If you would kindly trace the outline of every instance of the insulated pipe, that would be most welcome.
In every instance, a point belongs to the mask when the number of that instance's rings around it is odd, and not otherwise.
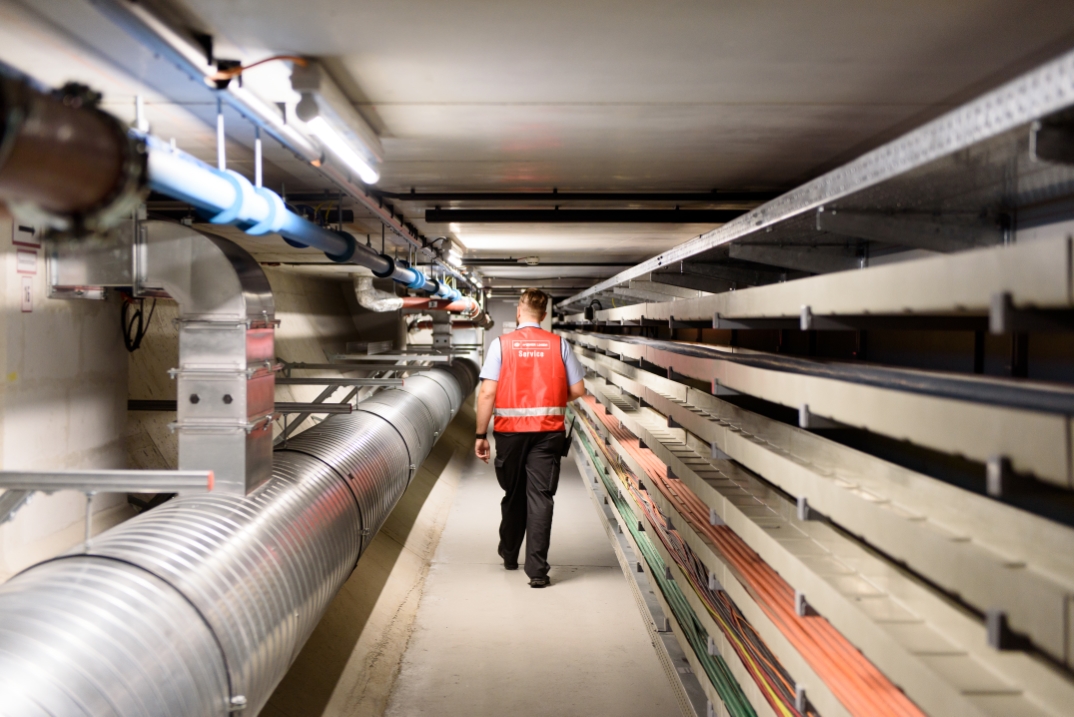
[[[297,156],[310,164],[361,204],[383,224],[409,244],[427,256],[433,255],[422,243],[411,227],[367,190],[351,179],[347,170],[332,162],[315,142],[295,126],[287,123],[279,109],[234,81],[221,90],[215,82],[216,66],[206,60],[204,49],[171,29],[142,4],[119,0],[94,0],[94,5],[154,53],[165,58],[195,81],[211,85],[216,96],[228,104],[249,121],[264,130]],[[447,272],[468,283],[472,282],[444,261],[434,260]]]
[[[478,369],[466,360],[408,378],[404,387],[375,394],[350,415],[335,415],[294,438],[275,454],[272,479],[247,497],[211,494],[176,498],[96,537],[91,546],[32,567],[0,586],[0,714],[135,717],[217,717],[258,714],[438,438],[474,388]]]
[[[149,185],[151,189],[191,204],[209,215],[212,223],[238,225],[251,236],[277,232],[294,246],[309,247],[322,251],[334,261],[367,266],[377,277],[390,278],[412,289],[429,292],[441,298],[459,299],[462,293],[427,277],[421,272],[359,243],[351,235],[323,228],[288,210],[279,195],[264,187],[256,188],[243,176],[235,172],[218,170],[182,152],[173,149],[155,137],[147,136]]]
[[[356,297],[360,306],[368,310],[380,313],[396,311],[404,307],[404,299],[391,293],[379,291],[373,287],[373,277],[363,276],[356,276],[353,283]]]
[[[434,322],[430,320],[423,320],[412,323],[409,327],[409,331],[430,330],[434,328]],[[450,324],[451,330],[470,329],[478,328],[478,324],[472,321],[455,321]]]
[[[126,131],[117,119],[90,106],[98,99],[84,87],[72,86],[51,94],[10,68],[0,64],[0,200],[26,221],[68,231],[107,230],[126,219],[142,200],[147,187],[189,203],[208,214],[212,223],[237,225],[252,236],[279,232],[291,245],[320,249],[334,261],[368,266],[378,277],[390,278],[411,288],[454,300],[462,294],[407,265],[359,244],[351,235],[322,228],[289,211],[280,196],[263,187],[255,187],[239,173],[215,169],[147,134]]]
[[[454,313],[461,313],[472,317],[480,313],[481,308],[477,301],[467,297],[449,302],[425,297],[402,297],[402,308],[426,308],[430,310],[443,310]]]

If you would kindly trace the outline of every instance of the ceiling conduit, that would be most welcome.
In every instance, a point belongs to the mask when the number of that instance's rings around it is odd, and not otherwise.
[[[209,494],[174,499],[97,537],[87,552],[77,551],[32,567],[0,586],[0,714],[171,717],[254,715],[260,711],[425,457],[476,384],[477,367],[465,360],[407,379],[406,388],[382,391],[363,403],[354,414],[332,416],[275,452],[271,480],[248,496]]]

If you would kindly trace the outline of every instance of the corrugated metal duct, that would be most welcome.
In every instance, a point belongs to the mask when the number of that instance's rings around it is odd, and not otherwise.
[[[98,536],[88,553],[72,553],[32,567],[0,587],[0,715],[71,715],[168,717],[259,713],[297,654],[431,448],[475,386],[477,370],[469,361],[459,361],[407,380],[405,388],[386,390],[362,403],[354,414],[333,416],[294,439],[274,455],[272,480],[246,497],[213,494],[178,498]]]

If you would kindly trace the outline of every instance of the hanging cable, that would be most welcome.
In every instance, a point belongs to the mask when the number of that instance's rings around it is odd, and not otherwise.
[[[210,78],[217,82],[227,81],[239,76],[245,71],[266,63],[274,61],[290,61],[301,67],[305,67],[309,64],[305,58],[293,55],[277,55],[243,66],[238,65],[226,68],[218,68],[217,72]]]
[[[148,331],[158,301],[154,298],[147,316],[144,309],[145,299],[141,298],[136,299],[124,294],[121,309],[121,325],[124,343],[127,350],[132,353],[140,348],[141,343]],[[129,312],[133,308],[133,313]]]

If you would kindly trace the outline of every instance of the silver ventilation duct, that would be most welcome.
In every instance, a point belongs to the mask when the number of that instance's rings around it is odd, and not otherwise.
[[[378,392],[352,415],[334,415],[275,452],[271,480],[248,496],[214,494],[177,498],[97,537],[88,553],[73,553],[36,565],[0,586],[0,715],[185,717],[257,714],[278,684],[360,556],[476,382],[476,367],[465,360],[407,379],[405,388]]]

